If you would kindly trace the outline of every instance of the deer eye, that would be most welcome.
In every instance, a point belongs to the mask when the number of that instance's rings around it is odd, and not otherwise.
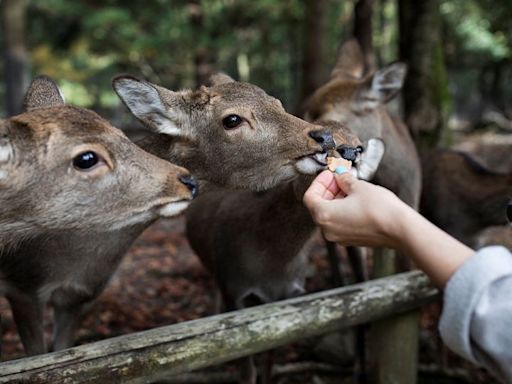
[[[78,170],[87,170],[95,166],[100,160],[100,159],[99,155],[92,151],[86,151],[76,156],[73,160],[73,166]]]
[[[224,128],[227,129],[233,129],[237,127],[241,124],[242,124],[243,120],[240,116],[233,114],[226,116],[223,120],[222,120]]]

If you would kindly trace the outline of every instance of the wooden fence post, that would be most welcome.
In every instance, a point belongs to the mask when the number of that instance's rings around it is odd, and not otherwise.
[[[377,384],[415,384],[417,380],[419,332],[419,311],[411,311],[379,320],[371,324],[368,343],[370,374],[370,382]],[[397,255],[396,251],[389,249],[376,249],[374,255],[374,277],[381,277],[393,274],[396,270],[396,261]]]

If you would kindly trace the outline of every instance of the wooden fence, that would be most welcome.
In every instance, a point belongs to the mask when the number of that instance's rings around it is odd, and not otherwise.
[[[270,349],[298,339],[312,336],[410,311],[436,298],[439,293],[424,274],[418,271],[413,271],[354,285],[308,295],[298,298],[219,315],[113,338],[53,353],[0,363],[0,383],[147,383],[176,374],[214,365],[240,357]]]

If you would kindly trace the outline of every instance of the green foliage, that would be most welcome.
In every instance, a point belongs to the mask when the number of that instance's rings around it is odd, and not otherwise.
[[[287,107],[293,107],[297,101],[300,86],[303,37],[304,4],[302,0],[195,0],[162,0],[149,2],[116,0],[102,1],[76,0],[72,2],[61,0],[32,0],[29,8],[28,27],[28,43],[32,59],[33,74],[45,73],[54,77],[66,87],[69,101],[83,106],[102,107],[111,93],[110,80],[117,72],[131,73],[172,88],[195,87],[195,56],[198,49],[206,49],[214,67],[238,78],[256,83],[284,101]],[[351,3],[329,0],[329,58],[325,65],[329,69],[334,62],[337,48],[343,34],[349,30]]]
[[[512,18],[512,11],[510,5],[506,6],[507,0],[495,1],[491,2],[482,0],[444,0],[441,4],[441,13],[445,22],[445,32],[447,36],[447,51],[449,60],[457,62],[462,61],[466,64],[473,63],[481,63],[491,60],[499,60],[511,56],[512,31],[508,25],[502,17],[507,14]]]
[[[196,87],[196,72],[195,59],[199,49],[208,52],[210,62],[214,67],[242,80],[255,83],[282,100],[288,109],[296,105],[302,80],[301,63],[303,58],[305,7],[304,0],[157,0],[151,1],[131,0],[30,0],[26,35],[33,75],[45,73],[55,78],[66,90],[67,99],[74,103],[88,107],[109,108],[117,103],[110,86],[110,79],[118,73],[130,73],[171,88]],[[449,66],[473,68],[483,66],[490,62],[510,58],[512,47],[512,29],[509,22],[512,18],[512,7],[508,4],[510,0],[441,0],[444,36],[443,41],[444,55]],[[386,63],[397,59],[398,11],[396,0],[374,1],[374,43],[381,62]],[[338,46],[352,32],[352,15],[355,1],[321,0],[328,2],[328,36],[325,69],[326,74],[334,63]]]

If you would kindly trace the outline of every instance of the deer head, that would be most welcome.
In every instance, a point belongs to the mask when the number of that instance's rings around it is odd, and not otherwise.
[[[182,211],[193,197],[195,185],[187,170],[171,164],[145,152],[134,144],[120,131],[92,111],[65,105],[54,82],[46,77],[39,77],[32,83],[25,101],[27,112],[0,122],[0,231],[5,236],[0,236],[0,244],[7,240],[9,233],[21,233],[26,236],[65,229],[94,230],[112,230],[152,220],[160,216],[172,216]]]
[[[318,126],[304,121],[287,113],[278,100],[268,95],[255,85],[235,81],[226,75],[218,75],[211,78],[211,87],[202,86],[196,91],[185,90],[175,92],[154,84],[128,76],[119,76],[112,81],[114,89],[133,115],[153,131],[160,134],[159,138],[140,144],[147,150],[161,157],[187,167],[202,181],[226,187],[258,190],[267,189],[283,181],[291,180],[301,173],[313,174],[325,168],[325,150],[334,147],[334,142],[330,133]]]
[[[347,160],[351,161],[354,166],[351,171],[358,178],[364,180],[371,180],[375,174],[385,152],[385,145],[382,139],[378,138],[372,138],[363,143],[359,139],[352,130],[345,125],[337,121],[327,120],[318,120],[314,122],[320,125],[331,132],[336,144],[336,149],[329,151],[332,156],[339,156]]]
[[[379,137],[383,131],[383,124],[388,123],[389,118],[383,111],[383,105],[397,95],[401,88],[406,74],[406,64],[397,62],[385,67],[373,73],[365,75],[363,55],[359,46],[355,40],[349,40],[341,46],[336,65],[332,71],[330,80],[316,91],[305,104],[306,116],[307,121],[319,118],[339,121],[348,125],[356,132],[363,141],[373,137]]]

